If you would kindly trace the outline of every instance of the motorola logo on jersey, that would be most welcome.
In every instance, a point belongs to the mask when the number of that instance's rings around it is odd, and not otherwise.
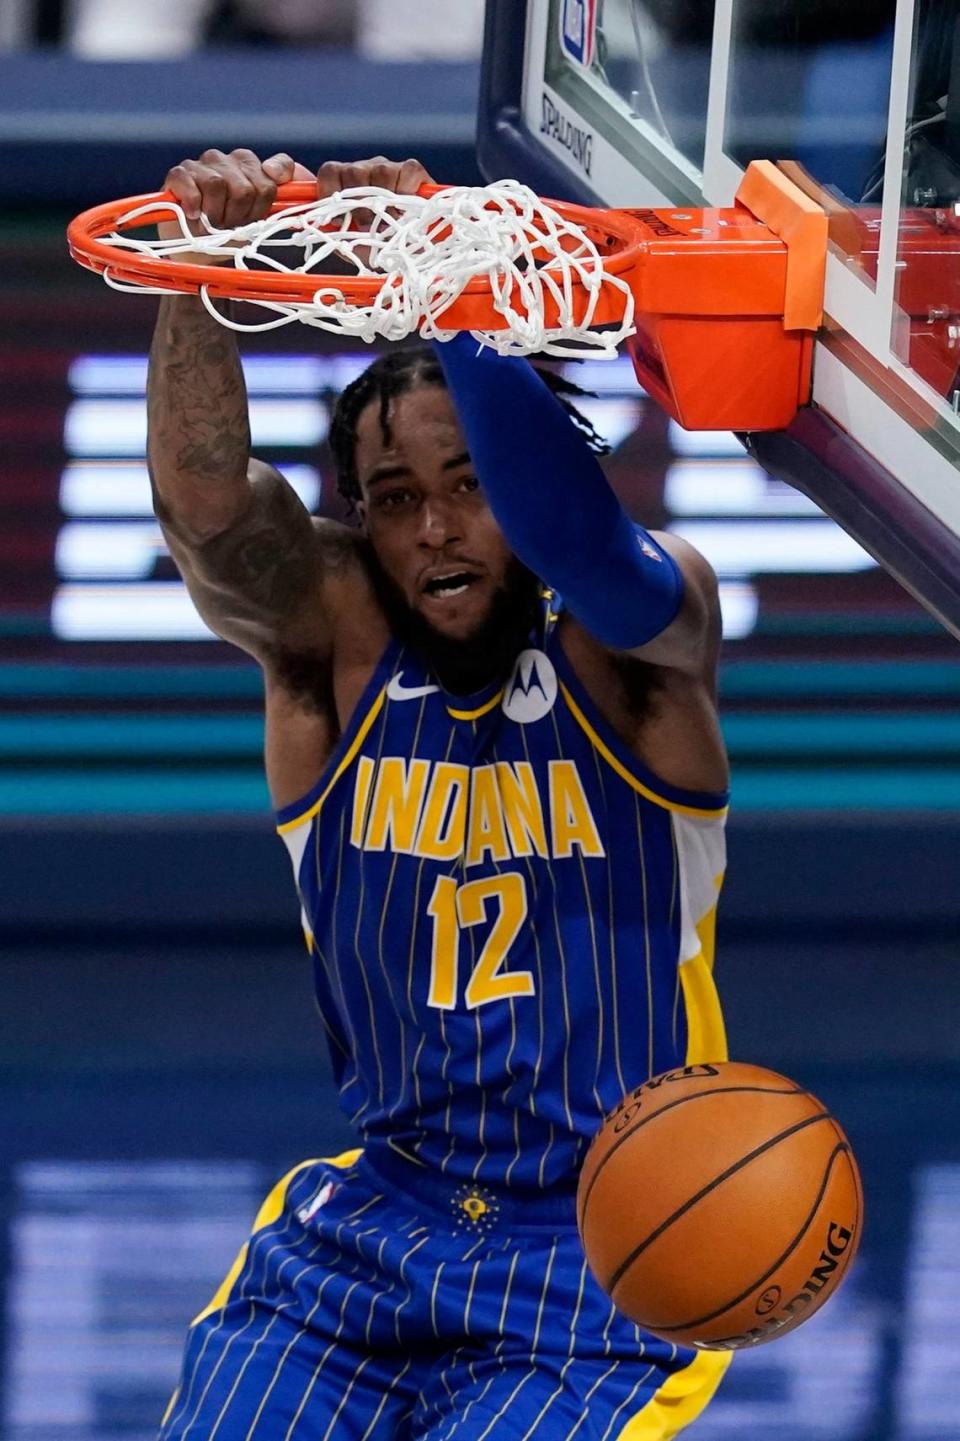
[[[558,690],[558,683],[555,668],[547,656],[539,649],[526,649],[519,655],[505,689],[502,710],[509,719],[522,724],[529,724],[540,720],[550,713],[556,701]]]

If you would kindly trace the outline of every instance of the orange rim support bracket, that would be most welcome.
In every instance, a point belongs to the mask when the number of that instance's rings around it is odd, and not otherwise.
[[[629,211],[646,229],[644,260],[635,275],[637,333],[626,342],[639,380],[657,402],[687,429],[783,430],[810,399],[814,336],[821,325],[827,244],[827,213],[768,161],[751,164],[732,207],[695,209],[680,207]]]
[[[828,217],[825,210],[807,195],[771,161],[753,161],[749,165],[735,197],[736,202],[765,224],[787,246],[787,270],[784,303],[784,328],[816,331],[822,323],[824,286],[828,235]]]

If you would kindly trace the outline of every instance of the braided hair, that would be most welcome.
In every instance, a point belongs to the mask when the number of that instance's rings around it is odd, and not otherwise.
[[[447,387],[443,372],[430,343],[419,341],[407,345],[395,347],[377,359],[341,393],[334,410],[329,439],[337,469],[338,491],[353,511],[362,497],[356,466],[357,422],[362,412],[374,401],[379,402],[379,421],[385,445],[390,443],[389,420],[390,405],[395,398],[420,386]],[[537,372],[585,439],[593,452],[599,456],[609,453],[610,447],[593,425],[574,405],[573,399],[591,394],[555,371],[535,365]]]

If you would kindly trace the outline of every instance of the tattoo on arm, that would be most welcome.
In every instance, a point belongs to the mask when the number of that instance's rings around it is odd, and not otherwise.
[[[150,470],[156,509],[173,557],[203,618],[216,633],[263,660],[287,649],[316,657],[329,648],[331,633],[324,579],[347,566],[356,556],[356,540],[346,528],[327,521],[317,525],[290,486],[274,468],[251,459],[246,391],[235,336],[212,318],[194,296],[164,299],[151,355],[148,391]]]
[[[300,604],[311,581],[317,578],[320,558],[317,537],[310,516],[292,489],[280,477],[269,474],[250,488],[251,501],[247,510],[232,527],[193,550],[190,567],[199,575],[205,577],[234,604],[241,596],[245,605],[257,611],[263,620],[279,621],[291,615]]]
[[[262,467],[248,487],[248,506],[232,525],[199,545],[183,535],[175,523],[165,522],[164,530],[173,555],[201,615],[216,633],[263,660],[289,648],[316,656],[327,648],[331,632],[324,582],[357,564],[357,540],[349,530],[333,522],[315,523],[286,480],[268,467]]]
[[[210,316],[196,297],[177,296],[163,299],[151,353],[148,384],[149,462],[160,514],[166,519],[178,519],[201,532],[215,529],[220,514],[242,502],[250,450],[250,435],[246,390],[235,336]]]

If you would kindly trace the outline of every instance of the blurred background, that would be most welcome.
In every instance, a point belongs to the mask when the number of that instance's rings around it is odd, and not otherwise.
[[[0,243],[0,964],[6,1026],[0,1066],[0,1426],[3,1441],[137,1441],[152,1436],[177,1372],[184,1327],[226,1271],[271,1180],[301,1159],[350,1144],[336,1108],[285,856],[274,837],[262,770],[258,669],[208,635],[187,601],[148,509],[143,391],[155,301],[114,294],[66,259],[63,226],[81,205],[158,188],[169,165],[208,146],[287,150],[308,164],[373,154],[418,155],[441,181],[478,183],[474,142],[483,0],[1,0],[0,11],[0,198],[7,217]],[[960,1436],[960,1152],[956,854],[960,843],[960,664],[956,642],[805,497],[765,475],[727,433],[684,434],[643,397],[626,361],[570,366],[570,374],[597,394],[585,408],[614,445],[608,474],[636,518],[686,534],[718,568],[724,604],[723,716],[734,767],[729,876],[721,916],[718,972],[734,1056],[786,1071],[829,1101],[850,1134],[866,1175],[868,1219],[861,1260],[837,1301],[796,1334],[739,1361],[693,1436],[702,1441],[949,1441]],[[326,439],[333,399],[373,353],[296,326],[244,342],[256,453],[281,467],[314,509],[341,516]],[[668,61],[675,14],[651,2],[648,20]],[[767,95],[750,97],[751,115],[776,112],[777,65]],[[687,17],[685,61],[709,41]],[[775,16],[755,42],[779,54]]]

